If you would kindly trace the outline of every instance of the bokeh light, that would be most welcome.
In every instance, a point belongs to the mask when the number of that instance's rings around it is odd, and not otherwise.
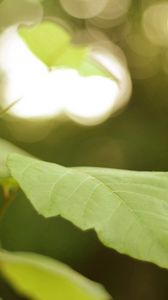
[[[75,69],[56,68],[49,70],[46,65],[31,52],[18,34],[15,27],[10,27],[1,35],[0,42],[0,63],[2,75],[1,86],[1,100],[5,105],[10,105],[13,101],[18,100],[18,102],[10,109],[10,113],[18,117],[25,118],[33,118],[50,117],[62,114],[66,114],[72,119],[79,123],[86,125],[94,125],[103,121],[119,108],[124,106],[131,94],[131,79],[124,59],[119,55],[122,51],[111,43],[103,47],[95,44],[90,55],[93,60],[108,71],[109,77],[95,75],[95,76],[82,77]]]
[[[46,66],[37,58],[30,52],[25,44],[19,36],[15,28],[10,28],[5,31],[0,40],[0,59],[1,71],[5,74],[1,83],[1,98],[5,100],[7,106],[15,100],[19,100],[17,104],[12,107],[11,112],[19,116],[24,117],[30,117],[49,116],[60,112],[60,101],[53,101],[54,96],[56,96],[52,94],[57,90],[56,86],[54,90],[51,86],[53,81],[54,80],[50,79],[51,75],[48,71]]]
[[[155,44],[161,46],[168,46],[168,2],[164,1],[165,2],[160,2],[152,5],[147,8],[144,12],[143,17],[143,26],[146,36]]]
[[[131,4],[131,0],[108,0],[106,5],[104,9],[102,10],[100,14],[88,21],[91,23],[100,28],[109,28],[117,25],[121,22],[122,22],[128,11]]]
[[[79,78],[78,74],[76,74],[78,77],[74,82],[75,85],[73,91],[74,91],[71,100],[66,97],[67,101],[66,104],[66,108],[68,115],[78,122],[83,124],[88,125],[99,123],[108,117],[116,103],[119,92],[120,94],[118,83],[109,79],[104,77],[96,76],[91,76],[87,78]]]
[[[134,28],[130,28],[130,29],[129,33],[125,36],[125,43],[124,47],[127,58],[131,72],[133,78],[139,79],[143,79],[151,77],[158,73],[160,69],[160,59],[159,57],[160,53],[160,49],[155,45],[144,35],[143,30],[139,29],[135,30]]]
[[[116,96],[115,103],[113,107],[113,112],[117,111],[118,109],[123,107],[129,100],[131,95],[132,89],[132,83],[129,71],[127,67],[126,59],[124,54],[122,50],[117,46],[107,41],[103,42],[105,43],[102,43],[103,46],[97,44],[97,48],[95,45],[95,49],[93,52],[93,58],[96,60],[105,67],[114,76],[117,83],[118,83],[119,91],[117,95]]]
[[[72,1],[66,0],[60,0],[62,6],[67,13],[74,17],[79,18],[85,19],[93,17],[100,13],[104,8],[108,0],[93,0],[95,1],[87,0],[70,0]]]

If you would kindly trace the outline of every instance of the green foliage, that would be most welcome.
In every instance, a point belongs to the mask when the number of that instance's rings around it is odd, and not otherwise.
[[[167,19],[164,3],[157,18],[149,18],[148,27],[155,29],[151,32],[152,40],[144,26],[144,16],[154,1],[149,0],[147,4],[139,5],[139,1],[132,1],[131,10],[124,11],[125,4],[131,1],[119,1],[119,5],[115,7],[115,1],[107,1],[106,10],[92,18],[84,20],[72,17],[66,13],[60,0],[0,0],[0,30],[18,26],[18,32],[31,51],[47,66],[49,70],[59,68],[71,68],[76,70],[83,76],[99,75],[117,79],[93,59],[92,47],[88,45],[73,45],[73,32],[78,34],[87,29],[90,43],[97,41],[101,45],[101,37],[107,36],[110,42],[118,44],[126,55],[132,78],[135,79],[134,100],[124,115],[94,129],[76,128],[74,124],[64,126],[54,125],[51,135],[44,140],[37,139],[37,145],[33,146],[34,140],[28,145],[24,144],[31,152],[54,161],[70,164],[108,165],[124,168],[154,170],[168,170],[167,155],[167,116],[168,112],[167,87],[168,62],[166,49],[167,45],[164,17]],[[86,249],[94,248],[88,242],[88,247],[78,240],[79,244],[74,241],[70,229],[63,238],[69,241],[63,242],[62,218],[48,220],[44,219],[60,215],[83,230],[93,229],[104,245],[141,260],[152,262],[162,267],[168,268],[168,172],[140,172],[94,168],[68,168],[34,159],[24,151],[0,138],[0,182],[1,186],[0,209],[0,219],[4,218],[6,223],[0,241],[8,249],[26,248],[52,255],[59,256],[54,243],[59,245],[59,251],[67,252],[67,257],[77,257],[74,248],[90,263]],[[86,300],[108,300],[109,296],[101,286],[85,278],[63,264],[43,256],[25,253],[13,253],[0,251],[0,273],[17,293],[31,299]],[[149,269],[150,285],[154,286],[152,294],[148,285],[145,266],[138,275],[138,267],[134,269],[135,280],[131,278],[132,289],[128,292],[128,299],[146,299],[143,293],[147,289],[147,299],[167,299],[163,292],[164,280],[157,278],[155,272]],[[11,124],[7,118],[1,122],[1,135],[14,140],[15,130],[8,130]],[[2,104],[5,103],[5,87],[8,78],[1,67],[1,92]],[[29,211],[29,201],[26,207],[19,204],[25,201],[26,196],[39,214],[46,218],[39,217],[34,210],[33,219]],[[17,201],[12,204],[14,208],[6,219],[4,213],[13,200]],[[103,279],[108,283],[111,279],[111,272],[104,267],[107,277]],[[41,225],[41,221],[33,222],[38,219],[47,224],[51,221],[53,235],[49,232],[51,227]],[[116,299],[126,299],[127,295],[116,294]],[[67,251],[68,242],[74,244],[73,250]],[[122,279],[119,272],[119,289],[122,290]],[[0,287],[0,299],[8,300],[6,295],[1,296],[2,292]],[[156,44],[160,35],[164,45]],[[159,296],[155,288],[155,282],[161,290]],[[117,9],[124,10],[120,17],[117,13]],[[19,187],[24,190],[15,197]],[[23,215],[21,221],[15,222],[19,215]],[[22,136],[27,132],[32,133],[21,128]],[[72,1],[72,5],[79,5],[79,1]],[[56,23],[58,19],[58,24],[64,24],[68,31]],[[69,223],[65,221],[66,227],[71,228]],[[47,21],[38,24],[42,19]],[[18,235],[17,226],[21,229]],[[115,269],[114,277],[118,277]],[[105,262],[102,257],[101,265]],[[24,240],[31,240],[27,244]],[[19,27],[24,24],[28,27]],[[11,235],[11,226],[14,230]],[[163,284],[161,289],[159,281]],[[20,241],[18,246],[16,240]]]
[[[55,66],[55,62],[58,55],[65,51],[69,43],[70,39],[69,35],[64,30],[50,22],[44,22],[34,27],[26,28],[20,28],[19,32],[22,37],[25,41],[33,53],[40,59],[49,67]]]
[[[79,300],[108,300],[111,298],[104,289],[100,285],[93,282],[85,278],[65,265],[61,263],[50,258],[38,255],[26,253],[18,253],[12,254],[8,252],[4,252],[0,251],[0,269],[3,275],[20,294],[32,298],[30,299],[49,300],[57,299],[62,300],[68,299]]]
[[[8,160],[8,164],[11,174],[23,190],[32,204],[39,213],[46,217],[51,217],[59,215],[70,221],[83,230],[91,229],[95,229],[101,241],[107,246],[115,249],[122,253],[128,254],[138,259],[153,262],[163,267],[168,268],[168,204],[167,200],[168,174],[159,172],[139,172],[108,169],[92,168],[66,168],[59,165],[49,163],[16,154],[11,154]]]
[[[33,27],[22,27],[18,30],[20,35],[26,43],[31,51],[42,61],[50,68],[58,67],[65,68],[69,68],[76,69],[81,75],[86,76],[97,75],[109,77],[113,77],[107,70],[90,58],[91,49],[90,47],[73,45],[71,42],[71,35],[60,26],[53,22],[45,21]]]
[[[14,152],[15,153],[20,153],[24,155],[29,155],[26,152],[15,146],[9,142],[6,141],[2,139],[0,139],[0,180],[4,178],[6,178],[10,176],[10,175],[9,171],[6,165],[6,161],[9,154]]]

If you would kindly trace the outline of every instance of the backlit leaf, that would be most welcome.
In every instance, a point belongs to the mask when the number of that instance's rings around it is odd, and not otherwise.
[[[97,64],[88,56],[91,50],[90,47],[73,45],[71,42],[71,35],[60,26],[53,22],[45,21],[33,27],[22,27],[19,29],[19,33],[31,51],[50,68],[57,67],[71,68],[78,70],[81,75],[86,76],[97,75],[101,76],[114,77],[108,71],[97,63]]]
[[[19,153],[25,155],[29,155],[24,151],[20,149],[21,148],[15,146],[11,143],[5,140],[0,138],[0,179],[3,178],[9,177],[10,175],[9,171],[6,165],[6,161],[9,154],[14,153]]]
[[[12,175],[19,184],[37,211],[42,215],[46,217],[51,217],[59,215],[70,221],[83,230],[94,229],[97,233],[101,241],[107,246],[113,248],[122,253],[130,255],[138,259],[153,262],[163,267],[168,268],[168,173],[156,172],[143,172],[125,171],[112,169],[90,168],[66,168],[55,164],[44,162],[15,154],[9,156],[8,165]]]
[[[64,52],[68,45],[70,41],[70,37],[68,33],[59,26],[57,26],[53,23],[49,22],[44,22],[37,25],[29,28],[26,27],[20,28],[19,32],[22,37],[27,44],[31,51],[49,67],[55,66],[54,65],[54,63],[57,57]]]

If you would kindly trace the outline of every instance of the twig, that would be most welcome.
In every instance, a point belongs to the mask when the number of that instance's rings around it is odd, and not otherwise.
[[[1,117],[7,113],[5,112],[7,112],[16,104],[21,100],[19,99],[17,100],[16,100],[10,104],[5,108],[0,111],[0,117]]]

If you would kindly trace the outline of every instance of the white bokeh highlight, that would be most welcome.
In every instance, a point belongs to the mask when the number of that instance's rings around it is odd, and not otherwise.
[[[16,27],[10,27],[1,34],[0,39],[0,62],[1,82],[0,91],[1,89],[0,101],[4,107],[17,100],[19,101],[10,109],[10,113],[21,118],[33,118],[50,117],[62,114],[66,114],[77,122],[86,125],[93,125],[104,121],[114,111],[126,103],[130,97],[131,91],[131,82],[129,74],[126,67],[113,55],[109,56],[98,51],[93,52],[94,59],[106,67],[116,78],[116,80],[109,78],[98,76],[94,76],[82,77],[76,70],[70,69],[58,69],[48,70],[47,66],[32,53],[18,34]]]

